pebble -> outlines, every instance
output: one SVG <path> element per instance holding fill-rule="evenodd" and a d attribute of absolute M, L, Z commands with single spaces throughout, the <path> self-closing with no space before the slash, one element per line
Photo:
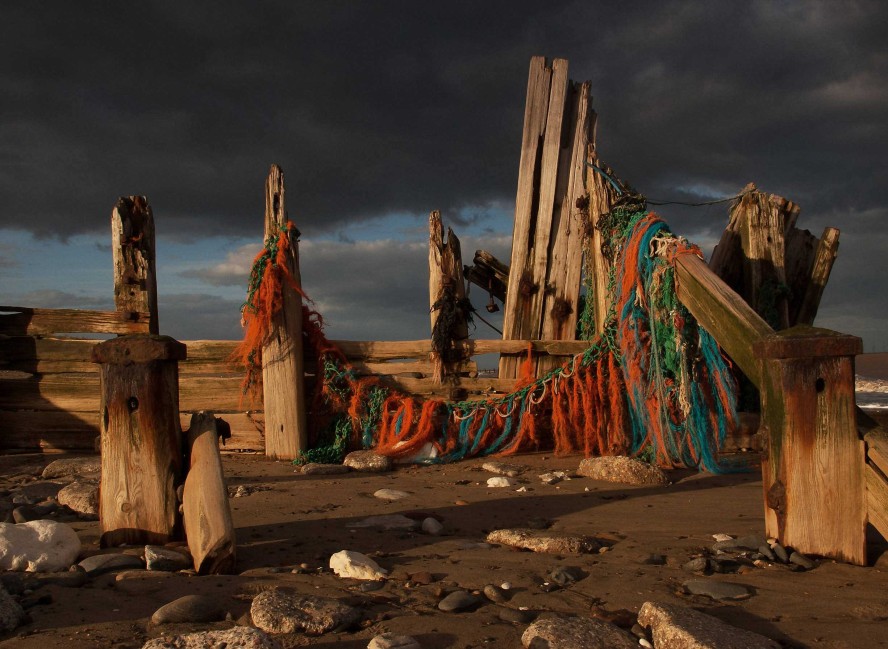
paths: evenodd
<path fill-rule="evenodd" d="M 495 585 L 489 584 L 484 586 L 483 593 L 488 600 L 495 603 L 505 603 L 508 599 L 502 589 L 498 588 Z"/>
<path fill-rule="evenodd" d="M 743 585 L 709 579 L 699 579 L 685 581 L 683 585 L 686 592 L 695 595 L 703 595 L 718 601 L 725 600 L 737 600 L 749 598 L 751 594 L 747 587 Z"/>
<path fill-rule="evenodd" d="M 623 456 L 606 456 L 582 459 L 577 473 L 582 476 L 597 480 L 634 485 L 666 485 L 669 481 L 664 472 L 659 468 L 636 459 Z"/>
<path fill-rule="evenodd" d="M 482 469 L 495 474 L 514 478 L 521 474 L 525 469 L 525 467 L 501 462 L 487 462 L 482 465 Z"/>
<path fill-rule="evenodd" d="M 476 605 L 480 601 L 478 597 L 464 590 L 457 590 L 449 594 L 438 603 L 438 609 L 447 612 L 457 612 L 465 610 Z"/>
<path fill-rule="evenodd" d="M 539 552 L 559 554 L 571 554 L 596 552 L 602 545 L 594 537 L 553 534 L 547 534 L 534 530 L 517 528 L 519 529 L 501 529 L 490 532 L 486 538 L 487 542 Z"/>
<path fill-rule="evenodd" d="M 333 464 L 307 463 L 301 467 L 301 474 L 306 475 L 334 475 L 347 473 L 351 470 L 348 466 L 341 464 Z"/>
<path fill-rule="evenodd" d="M 393 489 L 384 488 L 378 490 L 373 493 L 373 496 L 379 499 L 391 501 L 395 501 L 407 498 L 411 495 L 407 492 Z"/>
<path fill-rule="evenodd" d="M 388 572 L 367 556 L 359 552 L 343 550 L 330 556 L 329 567 L 338 577 L 365 580 L 384 580 Z"/>
<path fill-rule="evenodd" d="M 49 520 L 37 520 L 18 524 L 0 523 L 0 570 L 26 570 L 30 572 L 51 572 L 68 569 L 76 559 L 81 549 L 81 542 L 76 532 L 68 525 Z"/>
<path fill-rule="evenodd" d="M 730 535 L 722 533 L 717 533 L 712 535 L 712 537 L 717 543 L 729 541 L 733 541 L 734 537 Z"/>
<path fill-rule="evenodd" d="M 145 567 L 142 561 L 139 557 L 128 554 L 116 553 L 106 553 L 91 556 L 84 559 L 78 564 L 85 572 L 93 576 L 112 572 Z"/>
<path fill-rule="evenodd" d="M 146 545 L 144 551 L 144 556 L 147 570 L 152 571 L 164 571 L 173 572 L 193 567 L 193 562 L 191 558 L 183 553 L 163 546 Z"/>
<path fill-rule="evenodd" d="M 513 486 L 513 482 L 507 477 L 501 476 L 496 476 L 488 479 L 486 483 L 487 487 L 494 488 L 504 488 Z"/>
<path fill-rule="evenodd" d="M 384 633 L 374 637 L 367 646 L 367 649 L 423 649 L 418 641 L 410 636 L 404 635 L 400 635 L 393 633 Z"/>
<path fill-rule="evenodd" d="M 645 647 L 649 649 L 653 649 L 654 645 L 649 642 L 646 638 L 639 638 L 638 642 L 640 646 L 641 646 Z"/>
<path fill-rule="evenodd" d="M 354 451 L 345 456 L 343 464 L 353 470 L 361 472 L 384 472 L 391 471 L 393 466 L 391 458 L 386 456 L 380 455 L 372 451 Z"/>
<path fill-rule="evenodd" d="M 12 512 L 13 521 L 17 524 L 43 519 L 50 515 L 57 510 L 57 506 L 49 505 L 42 506 L 40 505 L 21 505 L 14 508 Z"/>
<path fill-rule="evenodd" d="M 416 584 L 421 585 L 427 585 L 433 583 L 435 580 L 434 576 L 431 572 L 427 571 L 420 571 L 409 575 L 410 581 Z"/>
<path fill-rule="evenodd" d="M 172 623 L 204 623 L 225 620 L 226 613 L 215 599 L 204 595 L 186 595 L 164 605 L 154 612 L 151 618 L 151 622 L 156 625 Z"/>
<path fill-rule="evenodd" d="M 501 583 L 500 588 L 506 591 L 511 589 L 512 587 L 511 583 L 507 581 L 505 581 Z"/>
<path fill-rule="evenodd" d="M 421 528 L 423 532 L 433 536 L 437 536 L 441 534 L 444 528 L 443 524 L 433 517 L 423 519 Z"/>
<path fill-rule="evenodd" d="M 381 589 L 385 586 L 385 582 L 380 580 L 375 581 L 364 581 L 357 587 L 362 592 L 373 592 Z"/>
<path fill-rule="evenodd" d="M 785 548 L 778 542 L 776 542 L 770 546 L 774 554 L 779 561 L 785 564 L 789 562 L 789 555 Z"/>
<path fill-rule="evenodd" d="M 804 555 L 798 552 L 792 552 L 789 557 L 789 562 L 799 566 L 806 570 L 810 570 L 815 568 L 816 564 L 810 559 Z"/>
<path fill-rule="evenodd" d="M 560 482 L 564 480 L 570 480 L 569 475 L 563 471 L 553 471 L 538 475 L 538 478 L 545 484 L 552 485 Z"/>
<path fill-rule="evenodd" d="M 603 621 L 591 618 L 567 617 L 556 616 L 536 621 L 526 628 L 521 639 L 525 648 L 547 647 L 555 649 L 637 649 L 637 639 L 618 627 Z"/>
<path fill-rule="evenodd" d="M 274 639 L 261 630 L 248 626 L 236 626 L 230 629 L 193 633 L 169 637 L 163 637 L 151 639 L 141 649 L 280 649 L 281 645 Z"/>
<path fill-rule="evenodd" d="M 705 557 L 698 557 L 688 561 L 682 565 L 682 569 L 688 572 L 697 573 L 705 573 L 709 568 L 709 560 Z"/>
<path fill-rule="evenodd" d="M 565 566 L 567 567 L 557 567 L 550 572 L 548 578 L 556 584 L 563 587 L 571 584 L 583 579 L 585 575 L 581 569 L 577 567 Z"/>
<path fill-rule="evenodd" d="M 5 588 L 0 587 L 0 633 L 4 633 L 12 631 L 22 624 L 25 619 L 25 613 L 23 607 L 7 592 Z"/>
<path fill-rule="evenodd" d="M 361 617 L 361 610 L 331 598 L 306 596 L 279 589 L 275 589 L 262 592 L 253 599 L 250 612 L 253 623 L 261 630 L 274 634 L 302 632 L 318 635 L 340 628 L 346 628 L 358 622 Z"/>
<path fill-rule="evenodd" d="M 777 560 L 777 558 L 775 554 L 769 545 L 767 543 L 760 545 L 757 549 L 758 552 L 770 561 L 773 562 Z"/>

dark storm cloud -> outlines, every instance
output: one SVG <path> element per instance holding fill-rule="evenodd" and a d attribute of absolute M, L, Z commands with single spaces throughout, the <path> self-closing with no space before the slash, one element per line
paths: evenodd
<path fill-rule="evenodd" d="M 641 190 L 659 198 L 734 194 L 749 180 L 800 201 L 807 212 L 838 207 L 864 210 L 877 203 L 888 178 L 885 162 L 888 62 L 882 29 L 888 17 L 881 3 L 592 3 L 359 3 L 281 2 L 249 3 L 19 3 L 3 8 L 0 78 L 5 94 L 0 133 L 0 225 L 60 236 L 104 227 L 116 195 L 138 192 L 150 195 L 161 235 L 193 237 L 205 232 L 248 233 L 261 228 L 262 184 L 270 161 L 285 167 L 290 211 L 305 232 L 320 232 L 388 212 L 426 213 L 513 201 L 528 60 L 534 53 L 569 58 L 573 79 L 591 79 L 600 120 L 600 154 Z M 701 217 L 691 217 L 689 228 L 704 227 Z"/>

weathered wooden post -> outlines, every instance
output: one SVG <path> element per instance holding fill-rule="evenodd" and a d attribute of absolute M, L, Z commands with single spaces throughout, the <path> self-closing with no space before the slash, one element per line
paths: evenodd
<path fill-rule="evenodd" d="M 262 369 L 265 421 L 265 435 L 266 455 L 273 458 L 291 460 L 307 448 L 307 429 L 305 407 L 304 367 L 302 333 L 302 304 L 300 295 L 286 282 L 282 282 L 282 303 L 280 311 L 273 316 L 269 334 L 262 348 Z M 285 203 L 284 177 L 280 167 L 272 164 L 266 183 L 265 238 L 276 237 L 286 230 L 288 222 Z M 286 270 L 297 285 L 301 284 L 296 233 L 290 232 L 291 241 L 286 262 Z"/>
<path fill-rule="evenodd" d="M 800 552 L 827 556 L 865 566 L 867 510 L 864 444 L 857 431 L 854 386 L 854 356 L 862 352 L 862 340 L 857 337 L 811 327 L 799 326 L 772 335 L 756 343 L 753 348 L 761 360 L 762 435 L 763 447 L 762 461 L 766 532 Z"/>
<path fill-rule="evenodd" d="M 117 311 L 128 313 L 134 321 L 139 313 L 149 313 L 149 334 L 159 334 L 157 299 L 155 241 L 155 231 L 152 211 L 145 196 L 120 197 L 112 212 L 111 219 L 115 306 Z"/>
<path fill-rule="evenodd" d="M 432 341 L 431 359 L 434 379 L 440 383 L 453 364 L 464 359 L 456 357 L 457 351 L 453 346 L 453 342 L 468 339 L 467 310 L 460 241 L 452 231 L 448 229 L 446 243 L 443 238 L 443 228 L 440 212 L 432 211 L 429 218 L 429 295 Z"/>
<path fill-rule="evenodd" d="M 183 506 L 184 529 L 195 570 L 200 574 L 226 574 L 234 571 L 236 558 L 235 534 L 218 445 L 218 423 L 213 413 L 201 411 L 192 415 L 187 435 L 188 441 L 188 468 L 184 485 Z"/>
<path fill-rule="evenodd" d="M 186 346 L 170 337 L 145 334 L 123 336 L 97 344 L 92 351 L 92 361 L 101 364 L 101 457 L 102 469 L 99 510 L 102 547 L 124 544 L 163 544 L 177 537 L 180 529 L 176 491 L 182 477 L 182 437 L 179 420 L 178 361 L 186 358 Z"/>

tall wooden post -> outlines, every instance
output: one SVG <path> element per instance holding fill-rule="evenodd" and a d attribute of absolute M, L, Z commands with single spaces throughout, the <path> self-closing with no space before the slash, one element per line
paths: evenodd
<path fill-rule="evenodd" d="M 285 282 L 282 287 L 282 308 L 273 318 L 269 336 L 262 349 L 266 456 L 278 459 L 293 460 L 302 451 L 307 450 L 307 429 L 305 407 L 304 367 L 302 333 L 302 304 L 300 295 Z M 265 238 L 279 235 L 287 226 L 283 172 L 279 166 L 272 164 L 266 183 L 265 210 Z M 291 245 L 286 269 L 297 284 L 301 284 L 296 237 L 291 231 Z"/>
<path fill-rule="evenodd" d="M 826 556 L 861 565 L 866 563 L 865 530 L 867 515 L 865 472 L 865 446 L 857 431 L 854 386 L 854 356 L 863 352 L 860 338 L 821 329 L 799 326 L 770 336 L 753 346 L 762 363 L 761 377 L 763 456 L 762 462 L 766 531 L 800 552 Z"/>
<path fill-rule="evenodd" d="M 145 196 L 120 197 L 112 212 L 111 220 L 112 240 L 112 252 L 114 268 L 114 290 L 116 310 L 130 314 L 149 313 L 149 334 L 159 334 L 157 300 L 155 242 L 155 231 L 152 210 Z"/>
<path fill-rule="evenodd" d="M 468 339 L 467 313 L 464 306 L 466 297 L 460 242 L 452 230 L 448 229 L 446 243 L 443 238 L 443 228 L 440 212 L 432 211 L 429 218 L 429 297 L 432 339 L 432 350 L 431 359 L 434 369 L 434 377 L 438 382 L 442 382 L 450 364 L 464 359 L 454 357 L 456 350 L 452 342 Z M 447 317 L 442 322 L 441 314 L 449 311 Z"/>
<path fill-rule="evenodd" d="M 176 489 L 182 478 L 182 438 L 179 415 L 178 361 L 186 358 L 186 345 L 166 336 L 135 333 L 100 343 L 92 349 L 92 361 L 101 364 L 101 456 L 102 468 L 99 511 L 102 547 L 124 544 L 162 544 L 174 539 L 180 530 Z"/>

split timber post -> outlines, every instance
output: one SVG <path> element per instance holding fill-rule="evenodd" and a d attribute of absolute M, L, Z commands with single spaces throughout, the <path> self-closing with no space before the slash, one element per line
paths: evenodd
<path fill-rule="evenodd" d="M 460 242 L 452 230 L 448 228 L 446 243 L 443 238 L 443 226 L 439 211 L 432 211 L 429 217 L 429 295 L 432 341 L 431 359 L 435 381 L 441 383 L 447 373 L 456 373 L 457 366 L 462 360 L 462 348 L 456 348 L 454 343 L 468 339 L 466 300 Z M 453 308 L 453 310 L 443 321 L 441 315 Z M 443 345 L 440 349 L 436 348 L 436 344 Z"/>
<path fill-rule="evenodd" d="M 762 394 L 763 480 L 766 533 L 800 552 L 821 555 L 860 565 L 866 562 L 865 530 L 867 519 L 867 496 L 865 480 L 865 445 L 858 435 L 854 397 L 854 355 L 862 352 L 862 341 L 857 337 L 801 326 L 776 333 L 751 307 L 696 256 L 684 255 L 675 260 L 676 296 L 713 336 Z"/>
<path fill-rule="evenodd" d="M 176 538 L 181 531 L 176 490 L 182 479 L 182 436 L 179 416 L 178 361 L 186 359 L 186 346 L 170 337 L 145 334 L 124 335 L 98 344 L 92 349 L 92 361 L 101 364 L 101 474 L 99 514 L 102 533 L 100 541 L 103 548 L 125 544 L 163 544 Z"/>
<path fill-rule="evenodd" d="M 115 306 L 117 311 L 126 313 L 130 319 L 137 320 L 140 313 L 148 314 L 150 334 L 159 334 L 157 300 L 155 230 L 152 210 L 145 196 L 129 196 L 120 198 L 112 211 L 111 219 Z"/>
<path fill-rule="evenodd" d="M 583 231 L 576 213 L 576 200 L 583 195 L 586 175 L 585 159 L 589 140 L 591 120 L 589 83 L 577 84 L 568 80 L 568 61 L 556 58 L 548 68 L 545 57 L 533 57 L 530 64 L 516 199 L 514 226 L 503 326 L 503 340 L 575 339 L 582 260 Z M 516 355 L 505 355 L 500 357 L 499 378 L 516 378 L 522 359 Z M 536 374 L 540 376 L 561 362 L 556 359 L 538 359 Z"/>
<path fill-rule="evenodd" d="M 305 406 L 302 306 L 301 297 L 287 282 L 282 282 L 282 307 L 272 320 L 270 333 L 262 348 L 262 365 L 265 429 L 265 455 L 277 459 L 291 460 L 307 449 L 307 430 Z M 288 222 L 286 209 L 283 170 L 274 163 L 270 169 L 265 188 L 265 240 L 277 235 L 286 228 Z M 296 284 L 301 285 L 296 234 L 291 232 L 291 243 L 286 269 Z"/>

